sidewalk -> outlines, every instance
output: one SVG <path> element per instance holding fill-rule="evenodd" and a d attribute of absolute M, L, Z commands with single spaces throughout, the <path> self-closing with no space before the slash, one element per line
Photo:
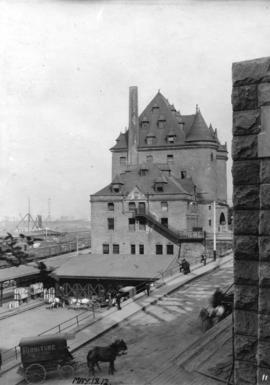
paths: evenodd
<path fill-rule="evenodd" d="M 209 262 L 206 266 L 194 265 L 190 274 L 184 275 L 181 273 L 177 273 L 170 277 L 164 278 L 163 285 L 151 291 L 149 298 L 143 293 L 141 293 L 129 300 L 122 303 L 122 309 L 119 311 L 115 308 L 105 311 L 97 318 L 89 323 L 88 325 L 82 326 L 80 330 L 76 330 L 75 338 L 69 341 L 69 345 L 72 352 L 73 352 L 104 334 L 122 322 L 138 312 L 144 310 L 149 306 L 165 296 L 168 295 L 177 290 L 182 286 L 205 274 L 217 269 L 220 265 L 224 265 L 232 260 L 232 254 L 230 254 L 217 260 L 216 262 Z M 19 383 L 23 378 L 16 373 L 17 369 L 18 363 L 13 362 L 13 369 L 3 366 L 2 375 L 0 378 L 0 383 L 14 385 Z"/>

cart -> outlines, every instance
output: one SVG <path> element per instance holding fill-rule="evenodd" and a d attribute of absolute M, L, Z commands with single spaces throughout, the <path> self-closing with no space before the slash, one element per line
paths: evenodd
<path fill-rule="evenodd" d="M 24 375 L 26 382 L 30 384 L 39 384 L 45 381 L 48 373 L 56 371 L 64 378 L 73 377 L 76 363 L 68 349 L 67 344 L 66 337 L 59 335 L 47 335 L 45 336 L 32 337 L 26 338 L 22 338 L 19 344 L 21 355 L 21 362 L 22 366 L 19 368 L 19 372 Z"/>

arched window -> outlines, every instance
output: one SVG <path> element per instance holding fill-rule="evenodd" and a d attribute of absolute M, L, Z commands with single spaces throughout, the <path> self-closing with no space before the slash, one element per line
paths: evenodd
<path fill-rule="evenodd" d="M 114 211 L 114 203 L 113 202 L 109 202 L 108 205 L 108 211 Z"/>
<path fill-rule="evenodd" d="M 211 161 L 213 161 L 214 160 L 214 156 L 212 152 L 210 156 Z"/>
<path fill-rule="evenodd" d="M 226 223 L 226 219 L 224 214 L 223 211 L 220 215 L 219 225 L 220 224 L 221 225 L 225 225 Z"/>

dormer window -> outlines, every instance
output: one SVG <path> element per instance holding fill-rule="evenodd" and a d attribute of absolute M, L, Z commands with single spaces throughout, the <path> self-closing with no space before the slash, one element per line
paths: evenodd
<path fill-rule="evenodd" d="M 157 183 L 155 187 L 155 190 L 158 192 L 163 192 L 164 191 L 163 184 L 159 184 Z"/>
<path fill-rule="evenodd" d="M 167 142 L 171 144 L 175 142 L 175 140 L 176 136 L 174 135 L 168 135 L 167 138 Z"/>
<path fill-rule="evenodd" d="M 118 176 L 116 176 L 112 182 L 111 185 L 111 191 L 115 193 L 119 193 L 121 190 L 121 188 L 123 184 L 120 177 Z"/>
<path fill-rule="evenodd" d="M 159 106 L 155 103 L 152 107 L 152 113 L 157 112 L 159 110 Z"/>
<path fill-rule="evenodd" d="M 149 126 L 149 121 L 147 117 L 145 117 L 142 119 L 141 126 L 143 129 L 147 129 Z"/>
<path fill-rule="evenodd" d="M 160 116 L 157 123 L 159 129 L 161 129 L 165 128 L 165 124 L 166 120 L 164 116 L 162 115 L 160 115 Z"/>
<path fill-rule="evenodd" d="M 158 177 L 154 182 L 154 190 L 157 192 L 163 192 L 164 190 L 164 186 L 167 182 L 165 178 L 163 177 Z"/>

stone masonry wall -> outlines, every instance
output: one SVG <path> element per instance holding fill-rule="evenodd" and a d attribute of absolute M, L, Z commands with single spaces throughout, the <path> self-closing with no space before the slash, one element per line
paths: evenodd
<path fill-rule="evenodd" d="M 234 212 L 234 275 L 235 287 L 234 318 L 234 354 L 235 358 L 234 377 L 234 385 L 263 384 L 270 383 L 270 58 L 264 58 L 233 64 L 233 88 L 232 95 L 233 117 L 233 139 L 232 152 L 233 156 Z"/>

